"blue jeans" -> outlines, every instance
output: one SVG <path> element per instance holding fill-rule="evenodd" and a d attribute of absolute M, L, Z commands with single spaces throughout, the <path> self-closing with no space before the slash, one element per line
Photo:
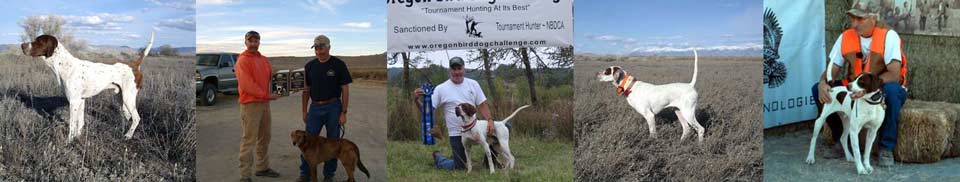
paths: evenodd
<path fill-rule="evenodd" d="M 461 136 L 450 136 L 449 139 L 451 148 L 453 152 L 451 160 L 442 156 L 437 156 L 436 155 L 437 159 L 435 159 L 436 164 L 435 165 L 437 168 L 449 170 L 462 170 L 466 169 L 465 162 L 466 155 L 465 157 L 464 147 L 462 143 Z"/>
<path fill-rule="evenodd" d="M 906 99 L 906 90 L 898 83 L 884 83 L 882 89 L 885 96 L 885 102 L 887 106 L 883 123 L 880 128 L 878 134 L 880 138 L 879 141 L 879 148 L 887 150 L 893 150 L 896 144 L 897 138 L 897 128 L 901 113 L 901 111 Z M 830 126 L 832 135 L 834 141 L 839 142 L 843 132 L 840 118 L 835 114 L 833 114 L 826 119 L 827 124 Z M 819 97 L 818 83 L 813 84 L 812 92 L 814 97 Z M 822 103 L 820 103 L 819 99 L 815 99 L 819 110 L 822 110 Z M 838 82 L 830 83 L 831 86 L 837 86 L 842 85 Z"/>
<path fill-rule="evenodd" d="M 323 127 L 327 128 L 326 138 L 335 139 L 340 137 L 340 128 L 339 119 L 342 108 L 340 101 L 336 101 L 325 105 L 310 104 L 307 116 L 306 131 L 312 135 L 318 135 Z M 326 178 L 332 178 L 337 168 L 337 159 L 330 159 L 332 160 L 325 161 L 323 165 L 323 176 Z M 300 176 L 307 177 L 309 178 L 310 174 L 309 167 L 301 154 Z"/>

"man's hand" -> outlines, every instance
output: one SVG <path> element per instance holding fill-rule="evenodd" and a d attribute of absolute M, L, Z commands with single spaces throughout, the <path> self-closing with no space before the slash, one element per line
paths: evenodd
<path fill-rule="evenodd" d="M 305 113 L 302 114 L 303 122 L 306 123 L 307 121 L 307 114 Z"/>
<path fill-rule="evenodd" d="M 489 136 L 496 136 L 495 129 L 494 121 L 492 120 L 488 120 L 488 124 L 487 133 Z"/>
<path fill-rule="evenodd" d="M 826 103 L 831 102 L 829 95 L 830 86 L 827 84 L 823 82 L 818 83 L 819 101 L 822 103 Z"/>
<path fill-rule="evenodd" d="M 275 93 L 272 93 L 270 94 L 268 99 L 272 101 L 273 100 L 275 100 L 279 98 L 280 97 L 279 95 Z"/>
<path fill-rule="evenodd" d="M 341 113 L 339 119 L 339 123 L 342 128 L 347 121 L 347 118 L 346 113 Z"/>
<path fill-rule="evenodd" d="M 854 92 L 851 96 L 852 99 L 858 99 L 864 96 L 865 95 L 864 91 L 857 91 L 859 92 Z"/>
<path fill-rule="evenodd" d="M 416 88 L 413 92 L 413 98 L 416 98 L 414 99 L 421 97 L 425 94 L 423 90 L 420 88 Z"/>

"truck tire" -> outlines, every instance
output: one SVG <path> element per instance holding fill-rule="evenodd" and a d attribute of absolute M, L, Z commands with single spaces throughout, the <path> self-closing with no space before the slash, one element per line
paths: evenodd
<path fill-rule="evenodd" d="M 200 99 L 202 105 L 205 106 L 210 106 L 215 104 L 217 92 L 216 89 L 217 89 L 215 85 L 211 83 L 205 83 L 203 86 Z"/>

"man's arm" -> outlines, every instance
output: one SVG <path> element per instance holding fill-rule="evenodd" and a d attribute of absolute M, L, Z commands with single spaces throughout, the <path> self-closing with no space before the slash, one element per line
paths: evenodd
<path fill-rule="evenodd" d="M 301 103 L 302 109 L 302 113 L 303 121 L 306 122 L 308 107 L 308 103 L 310 99 L 310 94 L 309 90 L 310 88 L 309 86 L 305 86 L 303 91 L 302 92 L 302 105 Z"/>
<path fill-rule="evenodd" d="M 488 104 L 485 102 L 480 104 L 479 110 L 481 114 L 484 118 L 485 119 L 489 121 L 494 121 L 491 114 L 490 113 L 488 108 Z M 493 122 L 488 122 L 492 127 Z"/>
<path fill-rule="evenodd" d="M 879 75 L 883 83 L 900 83 L 901 79 L 900 73 L 901 65 L 901 61 L 896 59 L 895 59 L 885 66 L 887 71 Z"/>
<path fill-rule="evenodd" d="M 341 99 L 342 108 L 342 112 L 347 112 L 348 104 L 349 106 L 349 84 L 343 84 L 345 85 L 341 85 L 342 92 Z"/>

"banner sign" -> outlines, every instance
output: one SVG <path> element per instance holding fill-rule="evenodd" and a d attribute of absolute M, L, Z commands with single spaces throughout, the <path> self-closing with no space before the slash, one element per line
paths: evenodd
<path fill-rule="evenodd" d="M 823 0 L 801 1 L 777 0 L 764 0 L 763 34 L 764 40 L 763 83 L 763 120 L 764 128 L 768 128 L 796 122 L 814 119 L 817 117 L 816 98 L 812 94 L 813 85 L 818 82 L 826 66 L 825 39 L 825 12 Z"/>
<path fill-rule="evenodd" d="M 387 0 L 388 18 L 388 52 L 402 52 L 489 48 L 541 47 L 552 46 L 573 46 L 573 19 L 572 0 L 459 0 L 455 1 L 445 0 Z"/>

